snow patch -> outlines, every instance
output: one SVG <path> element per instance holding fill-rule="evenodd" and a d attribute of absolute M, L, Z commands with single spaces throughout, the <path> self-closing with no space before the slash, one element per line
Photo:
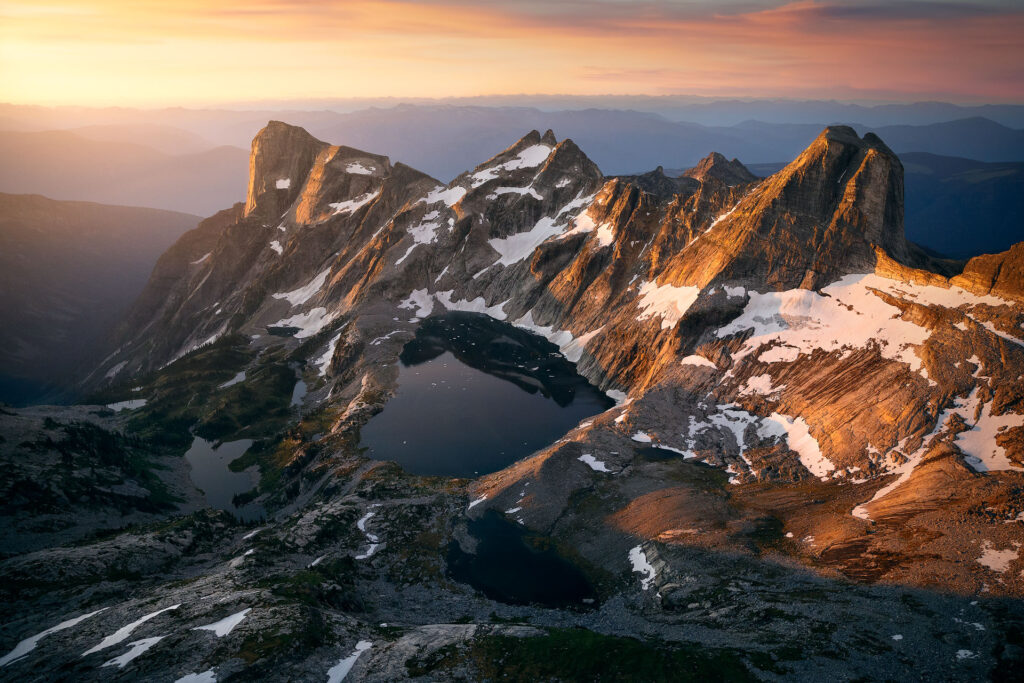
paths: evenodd
<path fill-rule="evenodd" d="M 1005 573 L 1009 568 L 1011 563 L 1018 559 L 1020 543 L 1014 543 L 1012 548 L 1004 550 L 999 550 L 993 547 L 992 543 L 987 540 L 982 543 L 982 554 L 977 560 L 977 562 L 992 571 L 999 573 Z"/>
<path fill-rule="evenodd" d="M 692 286 L 658 285 L 654 282 L 646 281 L 640 285 L 638 305 L 642 310 L 637 319 L 642 321 L 656 316 L 662 318 L 661 329 L 672 329 L 697 299 L 701 291 L 699 287 Z"/>
<path fill-rule="evenodd" d="M 446 206 L 451 207 L 463 198 L 467 192 L 466 188 L 456 186 L 449 189 L 442 186 L 438 186 L 424 197 L 420 199 L 417 203 L 435 204 L 442 201 Z"/>
<path fill-rule="evenodd" d="M 337 664 L 329 669 L 327 683 L 341 683 L 348 674 L 362 653 L 372 647 L 372 642 L 361 640 L 357 644 L 352 654 L 338 662 Z"/>
<path fill-rule="evenodd" d="M 282 179 L 277 179 L 275 185 L 276 189 L 290 189 L 291 179 L 289 178 L 284 178 Z"/>
<path fill-rule="evenodd" d="M 345 171 L 350 174 L 359 175 L 373 175 L 374 169 L 363 166 L 360 162 L 352 162 L 347 165 Z"/>
<path fill-rule="evenodd" d="M 625 405 L 631 401 L 627 393 L 620 390 L 613 389 L 605 390 L 605 394 L 610 398 L 616 402 L 616 407 Z"/>
<path fill-rule="evenodd" d="M 764 363 L 793 362 L 800 356 L 800 349 L 794 347 L 783 345 L 776 345 L 764 352 L 758 357 L 758 361 Z"/>
<path fill-rule="evenodd" d="M 495 199 L 501 195 L 508 194 L 529 195 L 538 200 L 543 200 L 543 196 L 538 193 L 532 185 L 525 187 L 500 187 L 495 189 L 487 198 L 490 199 Z"/>
<path fill-rule="evenodd" d="M 736 298 L 745 296 L 746 292 L 745 288 L 740 286 L 734 287 L 725 285 L 723 289 L 727 295 L 731 298 Z"/>
<path fill-rule="evenodd" d="M 307 312 L 298 314 L 278 321 L 270 327 L 291 327 L 300 329 L 295 335 L 296 338 L 307 338 L 315 335 L 332 322 L 338 314 L 329 314 L 325 307 L 316 307 Z"/>
<path fill-rule="evenodd" d="M 781 385 L 777 387 L 773 387 L 771 375 L 766 374 L 754 376 L 749 378 L 744 386 L 737 392 L 741 395 L 759 394 L 768 396 L 778 392 L 787 385 Z"/>
<path fill-rule="evenodd" d="M 679 362 L 683 365 L 689 365 L 702 367 L 706 367 L 717 370 L 716 364 L 702 356 L 693 354 L 685 357 Z"/>
<path fill-rule="evenodd" d="M 543 163 L 550 155 L 552 148 L 546 145 L 538 144 L 522 150 L 515 158 L 492 167 L 485 168 L 475 173 L 471 177 L 472 186 L 475 188 L 489 181 L 497 178 L 500 172 L 536 167 Z"/>
<path fill-rule="evenodd" d="M 472 300 L 464 300 L 452 301 L 453 290 L 435 293 L 435 296 L 445 309 L 451 311 L 461 311 L 481 313 L 488 315 L 498 320 L 505 321 L 508 315 L 504 312 L 503 308 L 507 301 L 491 306 L 487 305 L 483 297 L 478 297 Z"/>
<path fill-rule="evenodd" d="M 367 512 L 357 522 L 357 527 L 366 537 L 369 544 L 368 550 L 364 553 L 355 556 L 355 559 L 366 559 L 372 556 L 380 546 L 379 539 L 377 535 L 367 531 L 366 524 L 376 514 L 372 509 Z M 375 504 L 373 508 L 378 507 Z"/>
<path fill-rule="evenodd" d="M 425 214 L 418 225 L 408 228 L 407 232 L 413 239 L 413 243 L 402 257 L 396 261 L 396 265 L 401 264 L 412 252 L 419 244 L 428 244 L 436 242 L 437 236 L 437 231 L 441 226 L 441 221 L 439 220 L 439 212 L 435 210 Z"/>
<path fill-rule="evenodd" d="M 122 627 L 109 636 L 103 639 L 100 643 L 86 651 L 81 655 L 83 657 L 88 655 L 116 645 L 124 641 L 140 626 L 148 621 L 165 612 L 179 609 L 180 603 L 148 614 Z"/>
<path fill-rule="evenodd" d="M 133 399 L 105 405 L 107 408 L 116 412 L 119 412 L 123 410 L 134 410 L 144 406 L 148 403 L 146 399 Z"/>
<path fill-rule="evenodd" d="M 549 238 L 562 233 L 563 227 L 552 217 L 542 217 L 532 229 L 502 238 L 489 239 L 488 243 L 500 256 L 497 263 L 504 266 L 512 265 L 530 256 L 537 247 Z"/>
<path fill-rule="evenodd" d="M 415 310 L 415 316 L 421 319 L 430 315 L 433 310 L 434 304 L 434 297 L 425 289 L 418 289 L 412 291 L 407 299 L 398 304 L 398 308 Z"/>
<path fill-rule="evenodd" d="M 632 566 L 632 571 L 643 575 L 641 578 L 641 586 L 644 591 L 648 590 L 653 583 L 656 577 L 656 572 L 653 566 L 649 562 L 641 546 L 639 545 L 629 551 L 628 558 Z"/>
<path fill-rule="evenodd" d="M 322 377 L 326 375 L 327 370 L 335 352 L 337 344 L 342 333 L 340 330 L 329 342 L 325 351 L 325 353 L 314 361 L 314 365 L 318 368 L 318 375 Z"/>
<path fill-rule="evenodd" d="M 316 275 L 305 285 L 289 292 L 279 293 L 275 293 L 271 296 L 275 299 L 285 299 L 293 306 L 297 306 L 303 304 L 321 290 L 331 271 L 331 267 L 329 267 Z"/>
<path fill-rule="evenodd" d="M 564 357 L 571 362 L 577 363 L 582 356 L 586 345 L 604 328 L 602 327 L 587 333 L 578 338 L 574 337 L 572 333 L 566 330 L 558 330 L 551 326 L 543 326 L 534 322 L 532 315 L 532 311 L 528 311 L 525 315 L 512 323 L 516 326 L 544 337 L 557 346 Z"/>
<path fill-rule="evenodd" d="M 966 462 L 977 472 L 1004 470 L 1024 471 L 1024 468 L 1014 465 L 1007 456 L 1004 448 L 997 443 L 997 436 L 1006 430 L 1024 426 L 1024 415 L 1012 413 L 996 416 L 991 413 L 992 401 L 982 405 L 980 414 L 968 430 L 958 433 L 954 443 L 964 453 Z M 970 424 L 975 416 L 971 415 L 966 421 Z"/>
<path fill-rule="evenodd" d="M 271 249 L 279 255 L 283 254 L 283 248 L 278 240 L 272 240 L 269 245 Z"/>
<path fill-rule="evenodd" d="M 219 638 L 227 635 L 244 619 L 251 610 L 251 608 L 247 608 L 243 610 L 211 624 L 193 628 L 192 630 L 200 630 L 211 631 Z"/>
<path fill-rule="evenodd" d="M 229 380 L 222 384 L 217 387 L 221 389 L 230 387 L 243 381 L 246 379 L 246 371 L 244 370 L 237 374 Z"/>
<path fill-rule="evenodd" d="M 750 298 L 741 316 L 717 331 L 717 336 L 723 337 L 751 329 L 754 333 L 734 356 L 738 360 L 766 344 L 777 343 L 789 348 L 776 347 L 761 355 L 762 362 L 791 361 L 801 353 L 810 353 L 817 349 L 828 351 L 875 346 L 884 358 L 907 364 L 911 371 L 921 373 L 922 365 L 915 349 L 930 337 L 932 330 L 902 319 L 901 309 L 885 302 L 880 293 L 925 305 L 968 310 L 978 305 L 1007 306 L 1012 302 L 991 295 L 977 296 L 957 287 L 947 289 L 936 286 L 906 283 L 874 274 L 854 274 L 846 276 L 822 289 L 821 294 L 801 289 L 765 293 L 749 292 Z M 1017 343 L 1022 342 L 991 327 L 990 331 Z"/>
<path fill-rule="evenodd" d="M 611 471 L 606 466 L 604 462 L 598 460 L 591 454 L 583 454 L 577 459 L 586 464 L 595 471 L 610 473 Z"/>
<path fill-rule="evenodd" d="M 143 654 L 165 637 L 163 636 L 158 636 L 139 640 L 129 643 L 129 650 L 121 656 L 112 659 L 102 664 L 102 667 L 115 666 L 122 668 L 130 662 Z"/>
<path fill-rule="evenodd" d="M 368 192 L 352 199 L 345 201 L 327 204 L 334 210 L 333 215 L 352 213 L 369 203 L 379 196 L 380 189 L 372 192 Z"/>
<path fill-rule="evenodd" d="M 127 361 L 122 361 L 109 369 L 105 375 L 105 379 L 110 379 L 117 375 L 127 364 Z"/>
<path fill-rule="evenodd" d="M 5 667 L 23 658 L 36 648 L 40 640 L 55 633 L 71 628 L 88 619 L 104 611 L 109 608 L 101 608 L 101 609 L 61 622 L 55 626 L 22 640 L 6 655 L 0 658 L 0 668 Z"/>
<path fill-rule="evenodd" d="M 763 293 L 752 292 L 742 314 L 731 323 L 718 330 L 719 338 L 752 329 L 754 333 L 734 355 L 737 361 L 766 344 L 776 343 L 795 349 L 797 353 L 810 353 L 816 349 L 834 351 L 846 348 L 863 348 L 875 344 L 883 357 L 907 364 L 914 373 L 921 369 L 921 361 L 913 349 L 929 338 L 930 330 L 900 318 L 900 309 L 883 301 L 873 290 L 885 288 L 893 281 L 873 275 L 849 275 L 823 289 L 822 294 L 802 289 Z M 792 359 L 794 351 L 780 350 L 768 356 L 768 361 Z"/>
<path fill-rule="evenodd" d="M 764 429 L 759 428 L 759 434 L 766 435 L 774 431 L 769 425 L 775 424 L 784 431 L 789 448 L 798 454 L 801 464 L 813 474 L 822 480 L 827 479 L 829 473 L 836 469 L 832 462 L 821 453 L 818 442 L 809 432 L 808 423 L 801 417 L 792 417 L 774 412 L 763 423 Z"/>

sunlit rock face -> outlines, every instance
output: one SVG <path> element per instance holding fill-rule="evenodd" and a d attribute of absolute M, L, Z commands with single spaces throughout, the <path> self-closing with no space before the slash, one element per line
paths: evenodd
<path fill-rule="evenodd" d="M 392 375 L 372 362 L 404 343 L 423 318 L 448 310 L 476 311 L 546 336 L 598 386 L 633 401 L 613 429 L 632 424 L 680 451 L 728 470 L 734 481 L 865 480 L 912 475 L 914 466 L 948 428 L 936 421 L 954 414 L 986 436 L 948 438 L 970 471 L 1015 468 L 1021 328 L 1019 249 L 961 264 L 934 260 L 902 236 L 903 166 L 880 139 L 840 126 L 827 128 L 798 158 L 773 176 L 758 180 L 738 161 L 713 154 L 676 179 L 659 170 L 643 176 L 606 178 L 572 141 L 532 132 L 493 158 L 445 185 L 385 157 L 319 142 L 300 129 L 273 121 L 254 139 L 248 200 L 243 214 L 182 238 L 180 259 L 189 265 L 155 276 L 142 300 L 167 303 L 136 308 L 108 365 L 124 362 L 128 372 L 153 368 L 232 332 L 311 349 L 325 383 L 339 389 L 357 383 L 388 387 Z M 218 231 L 215 245 L 197 237 Z"/>

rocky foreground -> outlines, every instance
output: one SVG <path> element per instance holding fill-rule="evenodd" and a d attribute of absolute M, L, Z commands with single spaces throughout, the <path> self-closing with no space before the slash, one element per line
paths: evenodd
<path fill-rule="evenodd" d="M 534 133 L 447 185 L 381 156 L 319 142 L 301 129 L 272 121 L 253 141 L 248 200 L 205 221 L 162 256 L 146 290 L 120 329 L 110 357 L 85 380 L 99 406 L 5 411 L 0 420 L 5 510 L 1 677 L 18 680 L 135 678 L 149 680 L 536 680 L 1015 679 L 1024 641 L 1024 295 L 1024 246 L 962 263 L 936 258 L 904 239 L 902 165 L 880 139 L 830 127 L 792 164 L 765 180 L 715 154 L 677 179 L 661 173 L 607 179 L 571 141 Z M 471 480 L 411 476 L 392 464 L 370 461 L 358 450 L 360 429 L 395 393 L 398 356 L 424 319 L 450 311 L 473 311 L 543 336 L 618 404 L 506 469 Z M 266 522 L 252 526 L 205 507 L 181 457 L 193 438 L 254 441 L 234 469 L 259 468 L 260 484 L 245 499 L 266 509 Z M 572 605 L 514 599 L 472 573 L 490 552 L 485 527 L 530 557 L 568 563 L 590 588 Z M 309 387 L 298 408 L 289 403 L 297 379 Z"/>

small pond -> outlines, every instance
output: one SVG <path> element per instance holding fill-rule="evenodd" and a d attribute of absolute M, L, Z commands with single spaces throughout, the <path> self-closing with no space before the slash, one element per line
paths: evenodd
<path fill-rule="evenodd" d="M 213 508 L 229 511 L 243 521 L 255 521 L 264 517 L 264 510 L 262 506 L 252 503 L 236 506 L 234 500 L 236 495 L 247 493 L 256 487 L 259 481 L 258 471 L 255 466 L 241 472 L 234 472 L 229 469 L 230 463 L 243 455 L 253 443 L 251 439 L 246 439 L 216 444 L 196 436 L 185 457 L 190 466 L 190 479 L 197 488 L 204 492 L 207 503 Z"/>
<path fill-rule="evenodd" d="M 547 537 L 532 534 L 493 510 L 488 510 L 481 518 L 468 521 L 468 533 L 477 542 L 473 553 L 465 552 L 456 540 L 450 544 L 447 557 L 448 573 L 452 579 L 472 586 L 492 599 L 511 604 L 539 604 L 550 607 L 572 607 L 587 608 L 596 605 L 597 594 L 589 580 L 579 568 L 558 554 Z"/>
<path fill-rule="evenodd" d="M 397 391 L 381 413 L 371 419 L 361 430 L 361 443 L 371 458 L 393 461 L 414 474 L 473 477 L 497 471 L 553 442 L 583 419 L 606 410 L 615 403 L 576 372 L 575 365 L 566 360 L 548 340 L 478 313 L 450 313 L 426 319 L 401 354 Z"/>

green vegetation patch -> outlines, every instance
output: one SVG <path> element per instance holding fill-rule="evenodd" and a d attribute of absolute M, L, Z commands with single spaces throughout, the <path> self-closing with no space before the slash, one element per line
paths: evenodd
<path fill-rule="evenodd" d="M 255 363 L 246 338 L 240 335 L 230 335 L 196 351 L 153 373 L 141 381 L 139 390 L 131 392 L 129 398 L 145 397 L 148 404 L 132 412 L 129 430 L 152 443 L 180 450 L 188 447 L 192 439 L 192 432 L 208 440 L 227 440 L 265 437 L 281 430 L 292 416 L 290 397 L 296 381 L 295 374 L 283 350 L 264 353 Z M 125 390 L 122 386 L 120 392 L 106 392 L 91 399 L 104 402 L 125 398 Z M 228 387 L 220 387 L 244 369 L 246 373 L 245 380 Z"/>
<path fill-rule="evenodd" d="M 501 635 L 484 636 L 464 645 L 448 645 L 426 656 L 411 658 L 405 663 L 410 676 L 433 676 L 458 667 L 467 667 L 476 671 L 481 680 L 605 681 L 757 681 L 735 651 L 604 635 L 580 628 L 550 629 L 546 636 L 521 638 Z"/>
<path fill-rule="evenodd" d="M 19 507 L 33 506 L 37 512 L 49 505 L 66 506 L 68 500 L 77 503 L 101 503 L 114 506 L 125 511 L 132 509 L 151 512 L 172 510 L 181 499 L 173 496 L 154 470 L 163 468 L 151 459 L 141 438 L 107 430 L 88 422 L 61 423 L 46 417 L 44 429 L 58 434 L 56 438 L 46 434 L 18 446 L 26 452 L 43 454 L 55 453 L 60 461 L 47 469 L 45 485 L 28 480 L 17 480 L 10 483 L 0 509 L 9 513 Z M 133 479 L 150 492 L 147 496 L 123 495 L 112 493 L 106 488 L 126 482 Z"/>

